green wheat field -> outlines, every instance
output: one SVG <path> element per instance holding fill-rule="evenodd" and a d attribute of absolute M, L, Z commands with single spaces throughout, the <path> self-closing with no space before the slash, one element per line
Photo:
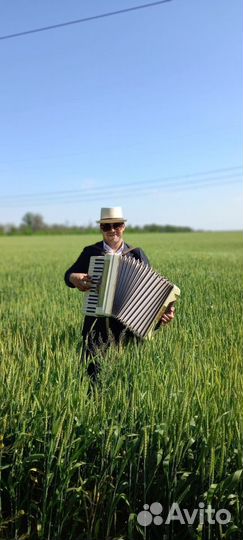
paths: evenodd
<path fill-rule="evenodd" d="M 1 414 L 0 431 L 0 538 L 11 540 L 111 540 L 242 539 L 243 452 L 242 269 L 242 238 L 240 233 L 214 233 L 160 234 L 126 235 L 126 240 L 135 247 L 142 247 L 154 268 L 181 288 L 181 297 L 176 306 L 176 319 L 149 341 L 120 351 L 111 349 L 102 361 L 102 372 L 99 385 L 92 389 L 84 365 L 80 365 L 82 310 L 82 293 L 65 286 L 63 276 L 66 269 L 77 257 L 84 246 L 99 240 L 99 236 L 1 237 L 0 284 L 1 310 L 0 365 Z M 190 513 L 199 508 L 227 509 L 231 517 L 227 524 L 196 519 L 193 524 L 182 524 L 175 520 L 168 524 L 163 523 L 171 505 L 176 502 Z M 144 504 L 150 505 L 156 501 L 162 505 L 163 524 L 142 526 L 136 519 Z"/>

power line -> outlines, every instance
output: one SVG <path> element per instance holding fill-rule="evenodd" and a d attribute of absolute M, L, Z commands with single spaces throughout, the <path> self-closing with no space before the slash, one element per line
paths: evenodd
<path fill-rule="evenodd" d="M 75 197 L 75 199 L 71 199 L 55 201 L 47 201 L 30 203 L 30 202 L 17 205 L 5 205 L 5 208 L 25 208 L 30 206 L 33 207 L 56 206 L 62 204 L 79 204 L 83 202 L 94 202 L 103 200 L 107 200 L 107 194 L 100 194 L 99 196 L 95 196 L 89 199 Z M 206 188 L 206 189 L 219 186 L 224 186 L 230 182 L 226 182 L 216 181 L 218 182 L 207 184 L 203 184 L 195 186 L 180 185 L 175 189 L 171 189 L 171 186 L 165 186 L 165 192 L 176 193 L 183 191 L 193 191 Z M 157 190 L 151 190 L 149 187 L 145 190 L 135 190 L 136 197 L 139 197 L 143 195 L 151 195 L 157 192 Z M 119 195 L 119 199 L 127 198 L 127 194 L 125 192 Z M 233 180 L 230 184 L 241 184 L 241 180 Z M 110 194 L 109 196 L 109 200 L 114 199 L 114 195 Z M 166 204 L 170 202 L 169 197 L 165 202 Z"/>
<path fill-rule="evenodd" d="M 33 29 L 16 33 L 0 36 L 0 40 L 5 40 L 23 36 L 27 35 L 51 30 L 76 24 L 86 23 L 91 21 L 100 19 L 131 12 L 134 11 L 151 8 L 171 1 L 173 0 L 161 0 L 155 2 L 134 6 L 135 7 L 126 8 L 110 12 L 107 12 L 100 14 L 79 19 L 68 21 L 66 22 Z"/>
<path fill-rule="evenodd" d="M 192 179 L 192 183 L 194 183 L 194 179 L 198 178 L 200 182 L 200 176 L 205 177 L 214 175 L 213 178 L 201 178 L 202 181 L 206 180 L 229 179 L 237 176 L 241 176 L 241 172 L 236 172 L 242 170 L 242 166 L 232 166 L 230 167 L 220 168 L 197 172 L 165 177 L 154 179 L 135 181 L 121 184 L 117 186 L 113 184 L 111 184 L 90 188 L 90 193 L 87 195 L 87 188 L 76 190 L 75 189 L 69 190 L 63 190 L 48 192 L 30 193 L 11 195 L 2 195 L 1 200 L 5 201 L 9 199 L 13 200 L 17 199 L 38 197 L 36 198 L 45 197 L 57 197 L 69 195 L 73 195 L 77 196 L 79 194 L 83 196 L 88 195 L 94 195 L 107 192 L 118 192 L 122 190 L 128 190 L 132 188 L 138 188 L 135 186 L 143 187 L 146 183 L 147 185 L 156 184 L 158 188 L 160 183 L 163 188 L 163 182 L 174 182 L 180 180 Z"/>
<path fill-rule="evenodd" d="M 127 197 L 137 191 L 152 190 L 177 187 L 177 189 L 184 186 L 188 186 L 193 188 L 199 185 L 204 185 L 206 186 L 216 182 L 216 184 L 225 182 L 229 184 L 233 181 L 241 182 L 242 174 L 233 174 L 225 176 L 220 175 L 212 177 L 192 179 L 185 181 L 178 180 L 163 182 L 150 181 L 145 184 L 135 184 L 108 187 L 98 188 L 91 190 L 76 190 L 65 193 L 46 195 L 43 194 L 41 198 L 38 194 L 33 194 L 27 198 L 19 199 L 14 199 L 14 197 L 2 200 L 3 204 L 0 206 L 7 205 L 10 203 L 15 203 L 15 205 L 22 204 L 32 204 L 38 201 L 38 203 L 53 202 L 60 202 L 80 198 L 87 201 L 91 200 L 95 197 L 105 196 L 111 198 L 119 198 L 124 192 Z"/>
<path fill-rule="evenodd" d="M 131 186 L 129 191 L 126 189 L 119 193 L 113 191 L 97 193 L 91 193 L 75 195 L 73 199 L 71 194 L 65 200 L 61 199 L 48 200 L 22 201 L 14 201 L 16 204 L 5 204 L 4 207 L 8 207 L 15 208 L 24 207 L 28 205 L 35 206 L 43 206 L 56 204 L 71 204 L 83 202 L 94 202 L 103 199 L 122 198 L 126 197 L 126 198 L 134 193 L 138 196 L 146 194 L 153 194 L 163 190 L 173 192 L 178 192 L 186 190 L 193 190 L 218 186 L 233 185 L 231 184 L 241 183 L 241 178 L 237 179 L 234 176 L 229 183 L 229 178 L 218 178 L 214 179 L 210 178 L 204 179 L 198 179 L 198 181 L 190 181 L 182 183 L 176 183 L 172 184 L 170 183 L 154 186 L 147 185 L 138 190 L 138 187 Z"/>

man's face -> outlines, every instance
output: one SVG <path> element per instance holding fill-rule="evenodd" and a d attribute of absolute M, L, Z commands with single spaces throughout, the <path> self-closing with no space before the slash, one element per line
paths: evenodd
<path fill-rule="evenodd" d="M 111 244 L 110 243 L 119 245 L 121 243 L 123 235 L 125 228 L 125 224 L 123 223 L 115 223 L 113 224 L 100 224 L 100 228 L 103 235 L 104 240 L 107 244 Z"/>

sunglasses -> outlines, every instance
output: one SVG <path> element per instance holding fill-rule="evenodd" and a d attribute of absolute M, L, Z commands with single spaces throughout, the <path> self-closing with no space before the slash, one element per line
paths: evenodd
<path fill-rule="evenodd" d="M 112 229 L 116 230 L 121 228 L 124 224 L 125 223 L 106 223 L 104 224 L 100 224 L 100 228 L 105 232 L 111 231 Z"/>

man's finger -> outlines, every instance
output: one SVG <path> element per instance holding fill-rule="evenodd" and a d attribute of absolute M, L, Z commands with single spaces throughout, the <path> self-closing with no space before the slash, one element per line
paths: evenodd
<path fill-rule="evenodd" d="M 162 317 L 161 318 L 161 324 L 166 324 L 170 322 L 174 319 L 175 314 L 174 313 L 175 310 L 173 308 L 173 310 L 167 313 L 164 313 Z"/>
<path fill-rule="evenodd" d="M 173 313 L 173 315 L 175 311 L 175 307 L 172 305 L 173 306 L 169 305 L 166 311 L 165 310 L 166 315 Z"/>
<path fill-rule="evenodd" d="M 168 322 L 172 319 L 171 318 L 164 314 L 162 318 L 160 319 L 164 322 Z"/>
<path fill-rule="evenodd" d="M 82 292 L 88 291 L 90 290 L 92 285 L 91 282 L 85 281 L 85 280 L 81 282 L 78 288 L 82 291 L 84 291 Z"/>

